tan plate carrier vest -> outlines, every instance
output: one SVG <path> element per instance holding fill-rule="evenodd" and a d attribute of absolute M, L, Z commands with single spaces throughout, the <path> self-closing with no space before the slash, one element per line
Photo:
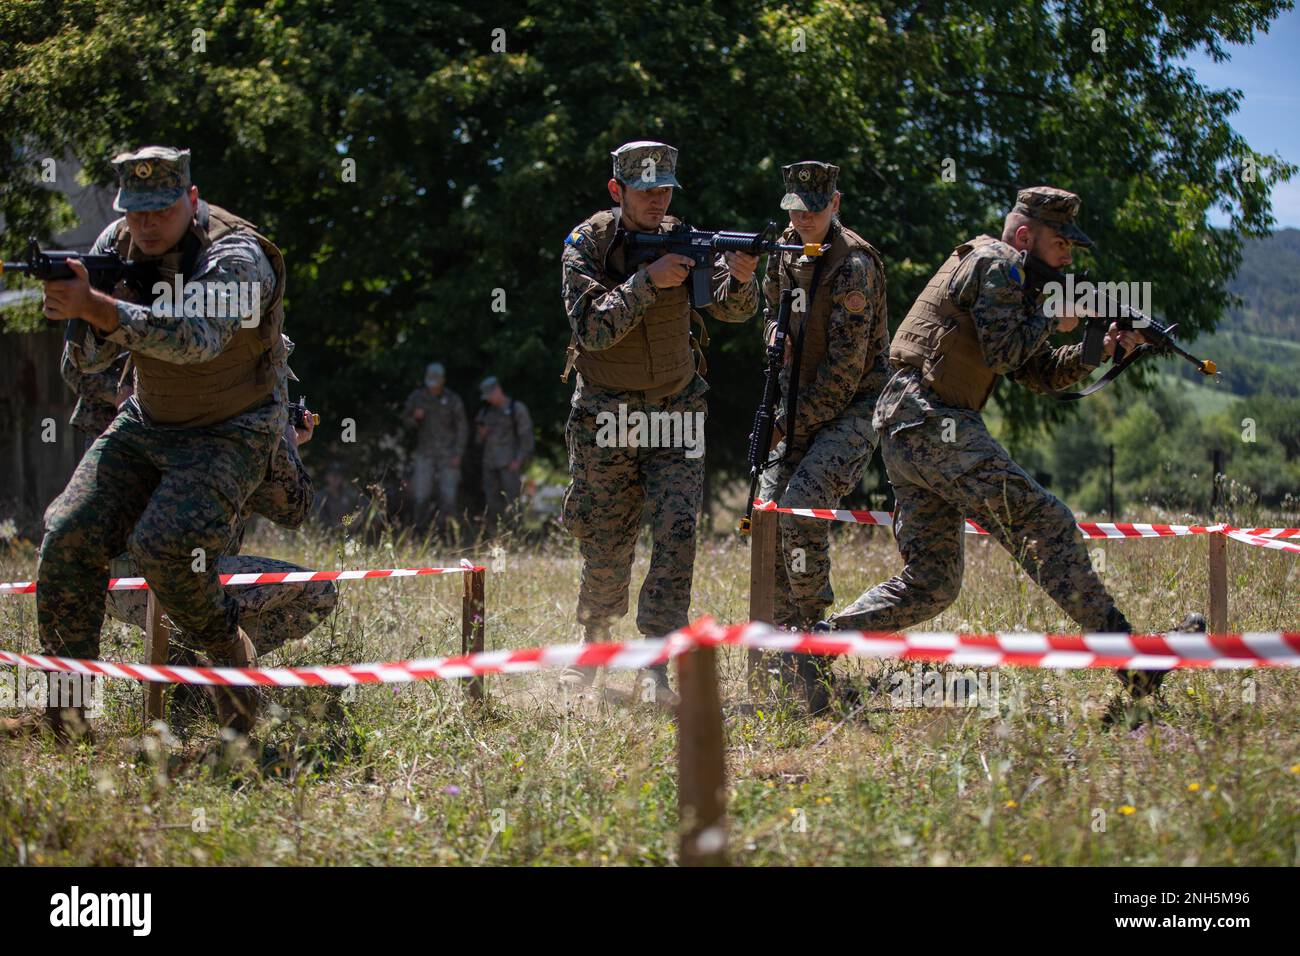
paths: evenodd
<path fill-rule="evenodd" d="M 225 421 L 259 405 L 273 393 L 277 367 L 287 359 L 281 335 L 283 326 L 284 258 L 276 246 L 258 232 L 250 222 L 209 203 L 207 229 L 199 225 L 202 209 L 189 229 L 199 242 L 200 255 L 219 239 L 233 231 L 251 232 L 271 263 L 277 283 L 269 308 L 263 308 L 257 327 L 240 326 L 218 357 L 197 363 L 171 363 L 133 350 L 135 397 L 151 422 L 174 427 L 199 428 Z M 115 249 L 125 260 L 146 258 L 134 247 L 124 218 L 115 237 Z M 159 264 L 159 280 L 171 283 L 181 266 L 182 253 L 174 252 L 163 256 Z"/>
<path fill-rule="evenodd" d="M 646 400 L 655 401 L 680 392 L 692 379 L 697 369 L 696 356 L 700 359 L 699 372 L 706 373 L 702 348 L 708 344 L 703 318 L 690 307 L 687 285 L 683 284 L 676 287 L 657 290 L 655 301 L 647 306 L 640 322 L 612 347 L 595 351 L 583 351 L 574 336 L 570 343 L 571 354 L 576 353 L 576 366 L 586 382 L 611 391 L 641 391 Z M 611 251 L 618 227 L 618 216 L 612 211 L 602 211 L 589 219 L 603 283 L 609 288 L 620 283 L 613 275 L 625 273 L 623 246 Z M 698 323 L 701 333 L 698 343 L 691 331 L 692 322 Z M 669 228 L 679 221 L 666 216 L 660 229 Z"/>
<path fill-rule="evenodd" d="M 878 251 L 855 232 L 840 226 L 831 241 L 830 248 L 820 259 L 824 259 L 816 290 L 808 294 L 811 310 L 805 320 L 800 312 L 792 315 L 789 333 L 791 342 L 796 340 L 800 330 L 797 320 L 803 320 L 804 327 L 799 379 L 802 389 L 811 383 L 827 351 L 829 319 L 833 305 L 831 290 L 835 273 L 852 251 L 862 251 L 870 256 L 880 275 L 884 275 L 883 261 Z M 808 291 L 819 260 L 799 256 L 781 270 L 781 287 L 796 287 Z M 866 358 L 863 373 L 873 364 L 877 355 L 888 346 L 888 331 L 883 323 L 876 333 L 876 339 Z M 782 238 L 782 242 L 803 242 L 791 227 Z"/>
<path fill-rule="evenodd" d="M 925 382 L 946 405 L 978 411 L 983 409 L 999 376 L 987 365 L 971 312 L 958 304 L 950 293 L 951 282 L 962 261 L 974 250 L 1001 241 L 990 236 L 982 235 L 957 247 L 930 280 L 895 333 L 890 347 L 890 362 L 896 368 L 907 366 L 919 369 Z"/>

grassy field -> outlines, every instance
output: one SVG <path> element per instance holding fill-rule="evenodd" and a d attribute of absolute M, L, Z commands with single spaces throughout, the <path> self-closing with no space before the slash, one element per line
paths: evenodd
<path fill-rule="evenodd" d="M 214 742 L 213 726 L 202 716 L 161 736 L 142 727 L 138 685 L 111 681 L 96 746 L 63 751 L 45 742 L 0 740 L 0 864 L 672 864 L 677 853 L 673 717 L 658 710 L 590 702 L 564 707 L 551 674 L 489 678 L 487 713 L 475 717 L 460 685 L 443 683 L 365 687 L 342 698 L 328 690 L 277 691 L 255 748 L 242 755 Z M 728 753 L 731 858 L 738 864 L 1103 865 L 1180 864 L 1295 864 L 1300 861 L 1300 675 L 1293 672 L 1181 672 L 1168 679 L 1162 724 L 1134 732 L 1102 732 L 1097 718 L 1117 683 L 1107 672 L 999 671 L 995 706 L 900 708 L 890 702 L 892 662 L 847 661 L 837 665 L 866 688 L 867 707 L 854 718 L 809 719 L 775 699 L 747 707 L 743 651 L 728 649 L 721 658 Z M 459 578 L 344 583 L 337 613 L 309 638 L 273 659 L 284 664 L 360 662 L 455 652 L 459 647 Z M 578 562 L 570 543 L 557 537 L 547 547 L 505 550 L 504 568 L 488 575 L 488 647 L 521 647 L 572 641 Z M 1189 610 L 1206 610 L 1206 540 L 1178 538 L 1104 544 L 1106 580 L 1135 627 L 1167 630 Z M 928 630 L 1072 629 L 1053 604 L 992 543 L 968 541 L 964 593 Z M 1237 629 L 1296 629 L 1300 558 L 1230 543 L 1231 625 Z M 405 566 L 461 556 L 389 542 L 346 551 L 323 538 L 269 531 L 246 548 L 319 568 Z M 745 618 L 748 545 L 722 535 L 700 544 L 693 611 L 729 621 Z M 834 543 L 838 604 L 896 570 L 897 555 L 886 531 L 839 527 Z M 32 597 L 0 598 L 4 647 L 37 650 Z M 108 623 L 101 653 L 109 659 L 141 659 L 140 634 Z M 0 552 L 0 580 L 30 577 L 36 559 L 29 545 Z M 631 688 L 630 672 L 610 672 L 609 686 Z M 629 618 L 615 637 L 636 637 Z"/>

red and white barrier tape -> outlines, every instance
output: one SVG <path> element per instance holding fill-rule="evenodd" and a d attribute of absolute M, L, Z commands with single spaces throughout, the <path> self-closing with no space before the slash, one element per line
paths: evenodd
<path fill-rule="evenodd" d="M 1286 543 L 1279 539 L 1300 538 L 1300 529 L 1288 528 L 1268 528 L 1240 529 L 1224 524 L 1205 526 L 1195 526 L 1121 522 L 1115 523 L 1081 522 L 1077 526 L 1085 539 L 1123 539 L 1184 536 L 1202 534 L 1224 534 L 1249 544 L 1257 546 L 1300 553 L 1300 546 Z M 756 509 L 819 519 L 888 527 L 893 525 L 893 517 L 889 512 L 840 509 L 778 507 L 775 503 L 756 499 L 754 503 Z M 973 521 L 966 519 L 966 533 L 983 535 L 989 533 Z"/>
<path fill-rule="evenodd" d="M 706 618 L 688 628 L 696 643 L 735 645 L 773 651 L 912 660 L 924 660 L 979 667 L 1010 665 L 1052 669 L 1115 668 L 1146 670 L 1163 670 L 1183 668 L 1232 669 L 1263 667 L 1300 667 L 1300 632 L 1263 632 L 1217 635 L 1194 633 L 1152 634 L 1049 634 L 1041 633 L 969 634 L 929 632 L 888 633 L 840 632 L 813 634 L 787 632 L 755 622 L 720 627 Z"/>
<path fill-rule="evenodd" d="M 485 570 L 484 566 L 477 566 L 464 559 L 459 567 L 434 567 L 332 571 L 266 572 L 227 574 L 218 575 L 223 585 L 241 586 L 259 584 L 302 583 L 316 581 L 332 581 L 415 576 L 437 574 L 462 573 Z M 143 577 L 110 579 L 107 589 L 111 591 L 124 590 L 148 590 L 148 585 Z M 36 592 L 36 581 L 21 581 L 17 582 L 0 583 L 0 594 L 27 594 Z"/>
<path fill-rule="evenodd" d="M 1261 536 L 1238 529 L 1225 527 L 1223 533 L 1233 539 L 1258 547 L 1300 554 L 1300 542 L 1296 543 L 1281 540 L 1282 536 Z M 1295 529 L 1265 529 L 1272 531 L 1277 531 L 1281 530 L 1290 531 Z"/>
<path fill-rule="evenodd" d="M 797 634 L 754 622 L 723 626 L 706 617 L 664 638 L 627 643 L 567 645 L 382 663 L 289 668 L 203 668 L 103 662 L 0 651 L 0 663 L 37 669 L 153 682 L 241 686 L 339 686 L 464 678 L 478 675 L 523 673 L 568 666 L 635 669 L 665 662 L 698 646 L 740 646 L 762 650 L 842 656 L 933 661 L 965 666 L 986 667 L 1008 665 L 1050 669 L 1115 668 L 1157 670 L 1185 668 L 1232 669 L 1267 667 L 1300 667 L 1300 632 L 1265 632 L 1218 635 L 1177 633 L 1168 635 L 1011 633 L 999 634 L 833 632 L 829 634 Z"/>
<path fill-rule="evenodd" d="M 21 665 L 34 669 L 131 679 L 144 682 L 244 686 L 341 686 L 370 683 L 395 683 L 462 678 L 495 673 L 523 673 L 572 665 L 585 667 L 640 668 L 667 661 L 694 646 L 687 631 L 679 631 L 667 638 L 624 644 L 567 645 L 506 651 L 489 651 L 467 655 L 381 663 L 289 668 L 174 667 L 84 660 L 0 651 L 0 664 Z"/>

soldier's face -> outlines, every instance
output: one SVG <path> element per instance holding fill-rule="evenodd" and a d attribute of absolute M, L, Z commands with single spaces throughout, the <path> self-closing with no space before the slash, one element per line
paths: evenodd
<path fill-rule="evenodd" d="M 1071 243 L 1049 226 L 1040 226 L 1032 231 L 1032 242 L 1028 250 L 1034 255 L 1052 267 L 1059 270 L 1072 263 Z"/>
<path fill-rule="evenodd" d="M 147 255 L 153 256 L 162 255 L 178 244 L 188 229 L 193 217 L 198 198 L 198 186 L 191 186 L 188 192 L 170 206 L 162 210 L 126 212 L 125 216 L 133 242 Z"/>
<path fill-rule="evenodd" d="M 645 190 L 626 188 L 615 179 L 611 179 L 608 184 L 610 196 L 621 208 L 621 218 L 635 231 L 656 231 L 663 220 L 672 198 L 673 188 L 668 186 Z"/>
<path fill-rule="evenodd" d="M 789 210 L 791 223 L 806 243 L 817 242 L 823 239 L 827 233 L 833 216 L 838 212 L 840 205 L 840 194 L 837 190 L 828 206 L 818 212 L 811 212 L 804 210 Z"/>

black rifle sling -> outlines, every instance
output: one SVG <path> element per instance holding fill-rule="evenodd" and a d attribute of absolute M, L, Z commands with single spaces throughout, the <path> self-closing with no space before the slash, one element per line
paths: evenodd
<path fill-rule="evenodd" d="M 786 433 L 785 437 L 786 454 L 790 453 L 794 446 L 796 417 L 800 379 L 801 360 L 806 330 L 812 312 L 814 301 L 827 256 L 823 255 L 818 257 L 810 283 L 807 301 L 793 351 L 791 372 L 785 406 Z M 799 288 L 786 265 L 786 274 L 792 288 Z M 831 238 L 833 230 L 827 234 L 827 239 Z"/>
<path fill-rule="evenodd" d="M 1110 384 L 1131 365 L 1144 349 L 1140 346 L 1126 353 L 1119 361 L 1112 361 L 1111 366 L 1104 375 L 1083 389 L 1076 391 L 1053 391 L 1049 393 L 1058 401 L 1065 402 L 1078 400 L 1096 393 Z"/>

